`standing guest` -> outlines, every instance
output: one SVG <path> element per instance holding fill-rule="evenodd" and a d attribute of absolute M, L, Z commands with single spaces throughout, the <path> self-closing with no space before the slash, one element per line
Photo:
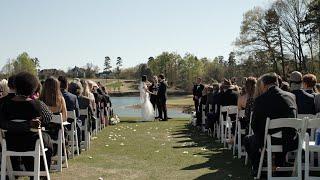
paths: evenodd
<path fill-rule="evenodd" d="M 295 71 L 291 73 L 290 80 L 290 86 L 291 92 L 295 95 L 296 99 L 297 106 L 298 110 L 298 114 L 315 114 L 315 107 L 314 100 L 314 96 L 308 93 L 302 89 L 302 74 L 300 73 L 301 72 Z"/>
<path fill-rule="evenodd" d="M 165 76 L 162 74 L 161 73 L 158 77 L 159 83 L 159 87 L 157 95 L 158 96 L 159 104 L 158 111 L 159 109 L 159 116 L 160 120 L 165 121 L 167 121 L 168 120 L 167 111 L 166 103 L 167 99 L 167 88 L 168 86 L 166 81 L 165 80 Z M 164 116 L 161 115 L 163 114 Z"/>
<path fill-rule="evenodd" d="M 263 147 L 264 141 L 265 130 L 265 126 L 267 118 L 273 119 L 280 118 L 292 118 L 296 117 L 296 113 L 297 109 L 294 95 L 288 92 L 283 91 L 278 87 L 278 83 L 277 76 L 275 73 L 264 74 L 261 78 L 261 87 L 262 94 L 255 99 L 253 110 L 252 122 L 251 126 L 254 133 L 254 135 L 246 137 L 244 145 L 251 161 L 253 168 L 253 175 L 256 176 L 258 170 L 260 155 L 259 149 Z M 295 131 L 291 129 L 279 129 L 276 131 L 272 132 L 272 134 L 277 132 L 282 131 L 282 138 L 274 140 L 276 144 L 283 145 L 283 153 L 276 154 L 275 162 L 277 166 L 282 166 L 285 162 L 286 153 L 293 150 L 297 148 L 297 140 Z"/>
<path fill-rule="evenodd" d="M 149 85 L 148 90 L 151 92 L 150 97 L 150 101 L 153 106 L 153 107 L 156 113 L 156 109 L 157 109 L 159 105 L 157 95 L 158 90 L 159 86 L 158 88 L 159 84 L 158 86 L 158 80 L 157 76 L 154 76 L 152 80 L 152 82 L 150 86 Z M 154 117 L 157 119 L 160 117 Z"/>
<path fill-rule="evenodd" d="M 7 130 L 5 137 L 7 141 L 7 146 L 9 150 L 20 151 L 30 151 L 34 150 L 35 144 L 38 139 L 38 134 L 30 131 L 30 128 L 48 127 L 49 124 L 52 118 L 50 111 L 44 103 L 38 100 L 35 100 L 30 98 L 34 93 L 39 83 L 38 79 L 33 75 L 29 73 L 25 72 L 21 72 L 15 76 L 14 81 L 14 86 L 16 90 L 16 95 L 11 98 L 6 100 L 3 105 L 0 112 L 1 126 L 2 129 Z M 44 145 L 47 149 L 46 154 L 47 159 L 47 163 L 50 170 L 52 152 L 53 148 L 50 136 L 46 132 L 42 132 Z M 33 171 L 34 161 L 33 157 L 21 157 L 22 163 L 28 171 Z M 14 170 L 19 170 L 20 168 L 18 159 L 14 157 L 11 158 Z M 27 120 L 24 122 L 18 123 L 13 121 L 17 119 Z M 41 169 L 45 169 L 42 166 Z"/>
<path fill-rule="evenodd" d="M 202 97 L 202 93 L 204 89 L 204 85 L 202 84 L 202 80 L 199 76 L 196 81 L 196 83 L 193 88 L 193 99 L 196 113 L 197 112 L 199 112 L 199 108 L 200 98 Z"/>

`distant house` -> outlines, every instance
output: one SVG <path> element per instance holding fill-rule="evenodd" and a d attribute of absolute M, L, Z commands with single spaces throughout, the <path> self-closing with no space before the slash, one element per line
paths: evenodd
<path fill-rule="evenodd" d="M 67 74 L 64 71 L 56 69 L 43 69 L 38 72 L 39 79 L 45 79 L 50 76 L 58 77 L 59 76 L 64 76 Z"/>
<path fill-rule="evenodd" d="M 69 70 L 68 72 L 68 76 L 74 78 L 86 78 L 86 70 L 84 68 L 80 68 L 76 66 L 74 68 Z"/>

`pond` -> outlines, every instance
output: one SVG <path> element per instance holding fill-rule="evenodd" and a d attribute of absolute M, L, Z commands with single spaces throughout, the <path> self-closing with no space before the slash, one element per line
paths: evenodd
<path fill-rule="evenodd" d="M 140 98 L 138 97 L 111 97 L 112 104 L 113 108 L 115 114 L 117 114 L 121 117 L 140 117 L 141 115 L 141 109 L 139 108 L 135 108 L 129 107 L 135 105 L 140 104 Z M 189 116 L 188 114 L 182 113 L 182 110 L 180 109 L 172 108 L 168 108 L 168 117 L 175 118 L 188 118 Z"/>

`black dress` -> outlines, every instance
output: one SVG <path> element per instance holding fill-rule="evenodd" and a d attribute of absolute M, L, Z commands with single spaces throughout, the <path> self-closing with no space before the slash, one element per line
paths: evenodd
<path fill-rule="evenodd" d="M 1 112 L 0 117 L 5 125 L 6 132 L 5 136 L 7 143 L 7 147 L 9 150 L 22 151 L 27 151 L 34 150 L 35 144 L 38 139 L 38 134 L 30 131 L 30 121 L 36 118 L 40 118 L 42 128 L 43 127 L 48 127 L 49 124 L 52 118 L 52 115 L 47 107 L 43 102 L 38 100 L 22 101 L 15 101 L 11 99 L 5 102 Z M 51 163 L 51 159 L 53 148 L 50 136 L 45 132 L 42 133 L 43 137 L 44 145 L 48 150 L 46 151 L 46 155 L 49 168 Z M 27 171 L 32 171 L 34 165 L 32 157 L 22 157 L 21 159 Z M 16 158 L 12 158 L 13 169 L 17 170 L 19 169 L 19 165 Z M 20 123 L 18 127 L 16 122 L 12 122 L 16 119 L 26 120 L 26 122 Z M 41 169 L 45 169 L 43 167 L 41 164 Z"/>

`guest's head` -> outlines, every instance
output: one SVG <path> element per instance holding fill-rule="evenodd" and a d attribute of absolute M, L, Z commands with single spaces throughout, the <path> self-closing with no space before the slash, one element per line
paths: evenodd
<path fill-rule="evenodd" d="M 254 97 L 255 98 L 259 97 L 262 93 L 262 84 L 261 86 L 262 83 L 261 78 L 260 76 L 257 80 L 256 86 L 255 90 Z"/>
<path fill-rule="evenodd" d="M 288 82 L 283 81 L 281 85 L 281 89 L 284 91 L 290 92 L 290 86 Z"/>
<path fill-rule="evenodd" d="M 220 90 L 220 84 L 216 82 L 217 83 L 213 83 L 212 86 L 214 91 L 217 92 Z"/>
<path fill-rule="evenodd" d="M 303 83 L 303 88 L 306 89 L 311 89 L 315 91 L 316 91 L 315 85 L 316 87 L 317 80 L 316 76 L 313 74 L 307 74 L 305 75 L 304 75 L 302 79 Z"/>
<path fill-rule="evenodd" d="M 147 80 L 147 76 L 145 75 L 144 74 L 141 78 L 142 83 L 143 82 L 146 82 Z"/>
<path fill-rule="evenodd" d="M 291 73 L 290 78 L 290 87 L 291 91 L 294 90 L 300 90 L 302 87 L 302 75 L 299 71 L 295 71 Z"/>
<path fill-rule="evenodd" d="M 18 73 L 15 78 L 15 86 L 17 95 L 26 96 L 30 97 L 31 96 L 33 95 L 38 87 L 39 81 L 37 78 L 37 77 L 30 73 L 26 72 L 20 72 L 22 73 Z"/>
<path fill-rule="evenodd" d="M 278 77 L 276 73 L 268 73 L 261 76 L 261 87 L 262 93 L 264 93 L 272 86 L 279 86 L 278 81 Z"/>
<path fill-rule="evenodd" d="M 245 82 L 245 88 L 244 88 L 248 96 L 249 97 L 253 97 L 255 92 L 257 81 L 255 77 L 248 77 Z"/>
<path fill-rule="evenodd" d="M 320 83 L 317 83 L 315 86 L 315 87 L 317 90 L 317 92 L 320 92 Z"/>
<path fill-rule="evenodd" d="M 200 77 L 199 76 L 196 80 L 196 83 L 199 84 L 202 82 L 202 78 Z"/>
<path fill-rule="evenodd" d="M 9 91 L 8 82 L 6 79 L 4 79 L 0 81 L 0 98 L 6 96 L 7 95 Z"/>
<path fill-rule="evenodd" d="M 281 87 L 283 80 L 281 76 L 279 75 L 277 75 L 278 79 L 279 88 L 280 87 Z"/>
<path fill-rule="evenodd" d="M 40 99 L 48 106 L 54 107 L 58 105 L 59 103 L 59 97 L 63 96 L 61 95 L 60 86 L 60 82 L 54 77 L 50 77 L 46 79 L 43 85 L 42 92 L 41 91 Z"/>
<path fill-rule="evenodd" d="M 39 99 L 42 86 L 40 82 L 39 83 L 34 93 L 31 98 L 34 99 Z"/>
<path fill-rule="evenodd" d="M 73 94 L 77 96 L 80 96 L 82 93 L 82 86 L 80 82 L 74 82 L 70 83 L 70 84 L 68 88 L 68 91 Z"/>
<path fill-rule="evenodd" d="M 64 76 L 59 76 L 58 79 L 60 83 L 60 89 L 65 90 L 69 89 L 68 88 L 68 81 L 66 77 Z"/>
<path fill-rule="evenodd" d="M 101 91 L 102 89 L 103 93 L 108 94 L 108 92 L 105 86 L 101 86 Z"/>
<path fill-rule="evenodd" d="M 208 86 L 208 93 L 213 93 L 214 91 L 214 90 L 213 86 Z"/>
<path fill-rule="evenodd" d="M 158 83 L 158 77 L 157 76 L 153 76 L 153 81 L 154 83 Z"/>
<path fill-rule="evenodd" d="M 234 89 L 234 85 L 233 87 L 231 80 L 225 79 L 224 78 L 223 85 L 223 89 L 226 90 L 230 89 Z"/>
<path fill-rule="evenodd" d="M 157 77 L 159 77 L 160 81 L 163 81 L 165 78 L 164 74 L 161 74 Z"/>
<path fill-rule="evenodd" d="M 90 94 L 88 82 L 87 81 L 82 79 L 80 82 L 82 86 L 83 90 L 82 92 L 82 96 L 89 97 L 89 92 Z"/>
<path fill-rule="evenodd" d="M 11 93 L 15 93 L 16 89 L 15 91 L 16 88 L 15 87 L 15 79 L 16 75 L 11 75 L 8 79 L 8 85 L 10 94 Z"/>

